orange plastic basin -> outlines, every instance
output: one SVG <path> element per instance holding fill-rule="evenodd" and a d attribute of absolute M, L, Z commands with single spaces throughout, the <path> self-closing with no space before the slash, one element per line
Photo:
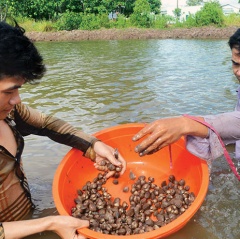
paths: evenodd
<path fill-rule="evenodd" d="M 189 153 L 185 148 L 185 143 L 183 138 L 172 145 L 172 155 L 173 169 L 170 168 L 170 159 L 168 146 L 154 154 L 142 157 L 138 156 L 134 151 L 135 146 L 140 142 L 132 142 L 132 137 L 145 125 L 141 123 L 132 123 L 128 124 L 120 125 L 105 129 L 94 134 L 99 139 L 117 149 L 127 161 L 127 169 L 123 176 L 119 177 L 119 185 L 114 185 L 111 178 L 107 182 L 104 186 L 108 188 L 109 193 L 114 197 L 119 197 L 123 200 L 128 201 L 130 193 L 123 193 L 123 188 L 133 184 L 133 180 L 130 179 L 129 175 L 131 170 L 137 176 L 144 175 L 147 177 L 151 176 L 155 178 L 155 183 L 160 185 L 163 180 L 168 180 L 169 175 L 174 174 L 177 180 L 184 179 L 190 187 L 190 191 L 194 192 L 196 196 L 195 200 L 189 208 L 185 212 L 172 222 L 156 230 L 142 234 L 121 236 L 103 234 L 86 228 L 79 229 L 79 232 L 88 238 L 99 239 L 111 239 L 116 238 L 123 239 L 137 239 L 142 238 L 146 239 L 155 238 L 163 238 L 179 230 L 190 220 L 200 207 L 207 193 L 209 181 L 209 173 L 207 163 L 203 160 Z M 82 152 L 75 149 L 71 149 L 62 160 L 56 171 L 53 182 L 53 196 L 56 207 L 60 215 L 71 215 L 71 210 L 75 205 L 74 200 L 77 196 L 77 189 L 81 189 L 84 184 L 88 181 L 92 181 L 97 175 L 100 172 L 94 168 L 92 162 L 88 159 L 82 156 Z"/>

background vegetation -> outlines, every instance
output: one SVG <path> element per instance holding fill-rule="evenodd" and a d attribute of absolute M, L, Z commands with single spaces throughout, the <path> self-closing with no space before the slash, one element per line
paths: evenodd
<path fill-rule="evenodd" d="M 161 5 L 161 1 L 157 0 L 125 0 L 121 1 L 115 0 L 32 0 L 0 0 L 0 20 L 15 19 L 28 31 L 46 31 L 69 30 L 79 29 L 90 30 L 105 28 L 127 28 L 131 27 L 146 28 L 156 28 L 161 29 L 179 27 L 197 27 L 213 25 L 219 27 L 234 25 L 239 25 L 240 21 L 240 14 L 234 14 L 225 16 L 218 1 L 214 0 L 204 3 L 203 0 L 188 0 L 187 3 L 189 6 L 202 5 L 202 8 L 195 15 L 191 15 L 185 20 L 181 20 L 181 9 L 177 8 L 173 11 L 174 17 L 160 14 Z"/>

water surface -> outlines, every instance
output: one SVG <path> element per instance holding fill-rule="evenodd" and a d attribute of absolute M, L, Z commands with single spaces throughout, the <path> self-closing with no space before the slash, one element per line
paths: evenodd
<path fill-rule="evenodd" d="M 236 100 L 236 90 L 238 83 L 232 74 L 230 50 L 225 40 L 169 40 L 160 40 L 90 41 L 72 42 L 41 42 L 36 44 L 45 59 L 48 71 L 40 84 L 35 86 L 29 85 L 24 86 L 22 90 L 23 101 L 48 114 L 54 114 L 89 133 L 93 133 L 107 127 L 130 122 L 150 122 L 158 118 L 179 115 L 186 113 L 198 115 L 215 114 L 233 110 Z M 239 229 L 239 198 L 239 183 L 229 169 L 225 159 L 221 157 L 212 164 L 211 180 L 207 196 L 201 208 L 185 227 L 175 234 L 168 238 L 172 239 L 233 239 L 240 238 Z M 34 217 L 40 217 L 57 213 L 54 204 L 51 191 L 53 177 L 58 164 L 70 148 L 56 143 L 46 138 L 35 136 L 28 136 L 23 157 L 25 170 L 29 180 L 33 197 L 37 207 Z M 59 238 L 54 233 L 42 233 L 29 238 L 35 238 Z M 232 157 L 234 157 L 233 147 L 228 147 Z"/>

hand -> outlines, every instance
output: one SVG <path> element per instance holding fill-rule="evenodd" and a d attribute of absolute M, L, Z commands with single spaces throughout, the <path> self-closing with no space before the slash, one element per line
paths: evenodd
<path fill-rule="evenodd" d="M 49 216 L 41 218 L 36 219 L 32 219 L 19 221 L 3 222 L 3 225 L 6 239 L 24 238 L 31 235 L 42 232 L 47 231 L 52 231 L 59 235 L 63 239 L 87 239 L 82 235 L 80 235 L 76 230 L 85 227 L 89 227 L 89 223 L 87 220 L 83 220 L 69 216 L 63 216 L 57 215 L 59 216 Z"/>
<path fill-rule="evenodd" d="M 96 154 L 96 162 L 94 165 L 97 169 L 107 171 L 107 168 L 105 167 L 100 166 L 100 163 L 101 161 L 106 159 L 114 165 L 117 166 L 121 166 L 122 168 L 121 172 L 120 173 L 121 175 L 125 172 L 126 168 L 126 162 L 119 152 L 118 155 L 118 159 L 116 159 L 114 155 L 115 149 L 111 147 L 100 141 L 97 141 L 94 145 L 94 150 Z M 109 171 L 106 176 L 108 178 L 112 176 L 115 172 L 116 171 Z"/>
<path fill-rule="evenodd" d="M 53 216 L 53 221 L 54 221 L 52 230 L 57 234 L 63 239 L 85 239 L 87 238 L 82 235 L 81 235 L 77 232 L 77 228 L 78 229 L 86 227 L 89 227 L 89 221 L 85 220 L 78 219 L 71 216 Z"/>
<path fill-rule="evenodd" d="M 145 136 L 147 136 L 140 144 L 136 146 L 135 151 L 135 152 L 139 153 L 140 156 L 145 156 L 143 155 L 151 154 L 172 143 L 178 140 L 182 136 L 183 136 L 185 131 L 184 122 L 184 117 L 177 117 L 173 118 L 168 118 L 157 120 L 147 125 L 141 130 L 133 137 L 133 141 L 137 141 Z"/>

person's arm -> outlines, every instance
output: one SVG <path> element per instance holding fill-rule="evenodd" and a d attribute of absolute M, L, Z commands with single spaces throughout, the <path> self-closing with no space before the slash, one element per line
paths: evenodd
<path fill-rule="evenodd" d="M 220 156 L 223 152 L 217 136 L 214 132 L 208 129 L 208 127 L 192 119 L 182 116 L 178 116 L 180 117 L 166 118 L 155 121 L 147 125 L 133 137 L 133 141 L 137 141 L 144 137 L 143 141 L 136 146 L 135 151 L 142 156 L 157 151 L 166 146 L 176 141 L 182 136 L 186 136 L 188 150 L 196 155 L 206 159 L 214 159 Z M 197 117 L 200 121 L 205 121 L 213 127 L 219 134 L 225 144 L 234 143 L 238 140 L 240 140 L 240 111 L 230 112 L 216 115 L 212 115 L 201 117 Z"/>
<path fill-rule="evenodd" d="M 235 112 L 230 112 L 216 115 L 212 115 L 204 116 L 204 121 L 211 125 L 217 132 L 226 146 L 228 144 L 236 143 L 236 141 L 240 140 L 240 111 L 233 111 Z M 223 154 L 223 148 L 219 140 L 217 135 L 211 130 L 209 130 L 208 137 L 204 138 L 199 137 L 191 135 L 190 134 L 186 136 L 186 146 L 189 151 L 193 154 L 199 157 L 209 160 L 213 160 L 219 157 Z"/>
<path fill-rule="evenodd" d="M 89 158 L 94 162 L 97 160 L 97 163 L 104 159 L 106 159 L 113 164 L 117 166 L 122 166 L 121 174 L 125 173 L 126 167 L 126 162 L 120 152 L 119 154 L 118 161 L 114 156 L 114 149 L 99 140 L 91 135 L 84 132 L 80 130 L 68 123 L 60 119 L 50 115 L 47 115 L 21 103 L 21 104 L 16 105 L 16 108 L 13 113 L 13 117 L 16 123 L 17 127 L 19 131 L 23 136 L 31 134 L 46 136 L 55 141 L 59 143 L 67 145 L 71 147 L 76 148 L 82 151 L 85 157 Z M 107 175 L 109 178 L 113 173 Z M 94 166 L 98 169 L 97 165 Z"/>
<path fill-rule="evenodd" d="M 85 237 L 77 233 L 77 229 L 89 226 L 89 222 L 85 220 L 81 220 L 70 216 L 48 216 L 48 217 L 36 219 L 27 220 L 10 222 L 3 222 L 2 224 L 4 232 L 5 239 L 17 239 L 45 231 L 52 231 L 59 235 L 63 239 L 84 239 Z"/>
<path fill-rule="evenodd" d="M 12 112 L 15 123 L 16 121 L 16 126 L 19 132 L 24 136 L 32 134 L 49 137 L 51 139 L 56 142 L 70 146 L 78 149 L 82 151 L 86 156 L 86 157 L 90 158 L 94 152 L 91 152 L 92 148 L 91 147 L 94 143 L 98 141 L 96 138 L 80 130 L 63 120 L 58 118 L 51 115 L 47 115 L 43 113 L 24 104 L 20 103 L 20 104 L 16 105 L 16 109 Z"/>
<path fill-rule="evenodd" d="M 155 152 L 168 145 L 175 142 L 183 136 L 187 135 L 191 135 L 198 136 L 203 138 L 208 136 L 208 128 L 200 123 L 191 119 L 181 116 L 177 117 L 160 119 L 148 124 L 133 137 L 133 141 L 137 141 L 146 136 L 143 141 L 136 146 L 135 151 L 140 154 L 140 156 Z M 203 117 L 198 117 L 198 119 L 204 121 Z"/>
<path fill-rule="evenodd" d="M 221 138 L 226 144 L 230 143 L 234 143 L 238 140 L 240 140 L 240 111 L 232 111 L 234 112 L 230 112 L 214 115 L 210 115 L 204 116 L 204 120 L 214 128 L 218 133 L 221 137 Z"/>

